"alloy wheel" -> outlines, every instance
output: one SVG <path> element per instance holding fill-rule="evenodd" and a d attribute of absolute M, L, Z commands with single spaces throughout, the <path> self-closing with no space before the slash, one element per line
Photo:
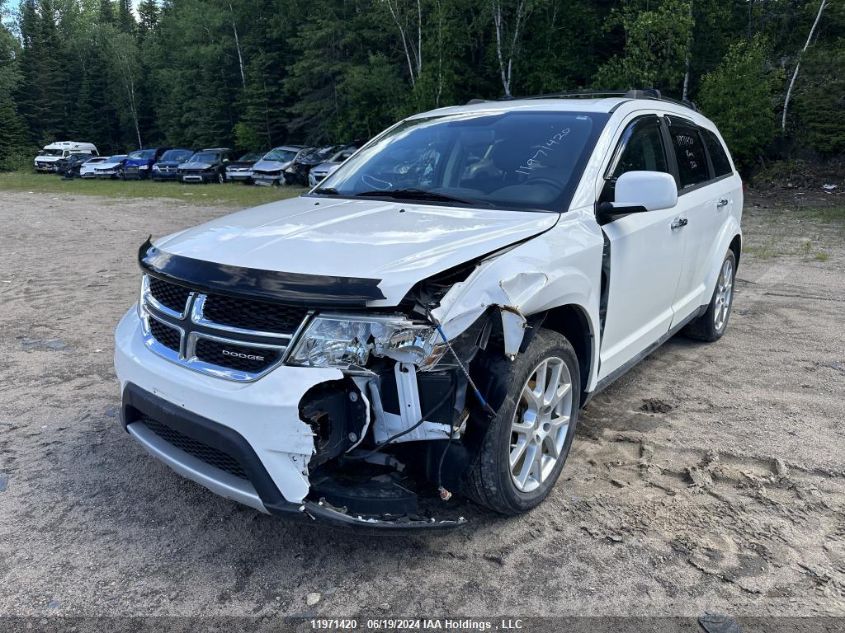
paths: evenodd
<path fill-rule="evenodd" d="M 714 325 L 717 332 L 721 332 L 725 327 L 729 314 L 732 298 L 733 272 L 733 265 L 731 259 L 726 259 L 723 265 L 717 285 L 714 314 Z"/>
<path fill-rule="evenodd" d="M 512 421 L 509 463 L 512 480 L 518 490 L 528 493 L 537 489 L 549 478 L 562 454 L 569 426 L 572 407 L 572 381 L 569 368 L 560 357 L 550 357 L 541 361 L 531 374 L 521 390 L 519 402 Z"/>

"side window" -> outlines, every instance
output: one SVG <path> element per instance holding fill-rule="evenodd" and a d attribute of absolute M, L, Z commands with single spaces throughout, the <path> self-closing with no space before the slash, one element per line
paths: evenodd
<path fill-rule="evenodd" d="M 698 129 L 694 126 L 675 120 L 670 124 L 669 131 L 677 160 L 681 190 L 706 182 L 710 179 L 709 168 L 703 144 Z"/>
<path fill-rule="evenodd" d="M 701 128 L 701 132 L 712 162 L 715 173 L 715 177 L 723 176 L 732 173 L 732 168 L 724 147 L 716 135 L 708 129 Z"/>
<path fill-rule="evenodd" d="M 632 122 L 624 132 L 607 176 L 605 186 L 599 201 L 613 201 L 616 180 L 623 174 L 629 171 L 654 171 L 670 173 L 667 159 L 661 136 L 660 121 L 657 116 L 646 116 Z"/>

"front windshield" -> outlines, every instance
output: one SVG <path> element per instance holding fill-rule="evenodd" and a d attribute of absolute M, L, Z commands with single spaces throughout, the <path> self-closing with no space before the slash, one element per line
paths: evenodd
<path fill-rule="evenodd" d="M 603 113 L 517 111 L 497 113 L 481 112 L 428 117 L 404 121 L 359 151 L 357 156 L 347 161 L 318 188 L 314 193 L 347 197 L 381 197 L 521 210 L 542 210 L 560 212 L 566 210 L 594 145 L 609 116 Z"/>
<path fill-rule="evenodd" d="M 155 157 L 155 150 L 138 150 L 131 152 L 128 156 L 129 159 L 143 160 L 147 160 Z"/>
<path fill-rule="evenodd" d="M 264 156 L 262 160 L 286 163 L 291 161 L 297 156 L 297 151 L 281 149 L 273 149 Z"/>
<path fill-rule="evenodd" d="M 182 162 L 188 159 L 194 153 L 190 150 L 183 150 L 175 149 L 173 150 L 169 150 L 164 153 L 161 158 L 160 161 L 166 162 L 170 161 L 175 162 Z"/>
<path fill-rule="evenodd" d="M 63 154 L 63 150 L 57 149 L 44 149 L 41 153 L 42 156 L 62 156 Z"/>
<path fill-rule="evenodd" d="M 216 162 L 219 156 L 215 153 L 211 152 L 198 152 L 192 156 L 187 162 L 193 163 L 202 162 L 206 163 L 211 162 Z"/>
<path fill-rule="evenodd" d="M 249 153 L 244 155 L 239 158 L 239 162 L 256 162 L 262 158 L 262 154 L 253 153 Z"/>

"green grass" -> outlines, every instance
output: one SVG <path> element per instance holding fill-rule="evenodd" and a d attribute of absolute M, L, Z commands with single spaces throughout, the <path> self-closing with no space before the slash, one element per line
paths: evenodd
<path fill-rule="evenodd" d="M 791 215 L 798 218 L 820 223 L 845 225 L 845 207 L 816 207 L 802 208 L 794 211 Z"/>
<path fill-rule="evenodd" d="M 296 196 L 306 190 L 298 187 L 287 187 L 277 188 L 246 186 L 239 183 L 192 185 L 170 182 L 65 179 L 53 174 L 41 174 L 25 171 L 0 173 L 0 191 L 12 191 L 99 196 L 118 199 L 130 199 L 171 198 L 198 205 L 221 205 L 243 207 L 249 207 Z"/>

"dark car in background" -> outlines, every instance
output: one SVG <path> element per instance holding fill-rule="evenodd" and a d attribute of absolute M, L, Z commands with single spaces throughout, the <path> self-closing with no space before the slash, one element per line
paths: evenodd
<path fill-rule="evenodd" d="M 165 152 L 171 148 L 149 148 L 133 151 L 128 154 L 123 166 L 123 175 L 124 179 L 146 179 L 150 177 L 151 168 Z"/>
<path fill-rule="evenodd" d="M 263 158 L 263 153 L 248 153 L 241 156 L 239 159 L 228 164 L 226 168 L 226 180 L 234 182 L 251 183 L 253 178 L 253 165 Z"/>
<path fill-rule="evenodd" d="M 265 186 L 278 186 L 291 183 L 287 179 L 286 172 L 293 164 L 296 158 L 305 151 L 301 146 L 287 145 L 274 148 L 264 155 L 262 159 L 253 165 L 253 180 L 255 184 Z"/>
<path fill-rule="evenodd" d="M 285 170 L 285 178 L 287 184 L 293 184 L 303 186 L 307 186 L 309 181 L 309 174 L 311 169 L 329 160 L 343 146 L 333 145 L 315 148 L 311 148 L 307 151 L 301 152 L 294 161 L 292 165 Z"/>
<path fill-rule="evenodd" d="M 82 165 L 94 158 L 94 155 L 85 153 L 87 154 L 73 154 L 57 162 L 56 168 L 56 172 L 64 178 L 71 179 L 80 177 L 80 169 Z"/>
<path fill-rule="evenodd" d="M 208 183 L 213 182 L 224 183 L 226 179 L 226 167 L 230 161 L 230 148 L 208 148 L 196 152 L 186 161 L 180 165 L 178 171 L 181 183 Z"/>
<path fill-rule="evenodd" d="M 151 177 L 153 181 L 176 180 L 180 179 L 178 171 L 180 165 L 186 161 L 194 154 L 194 150 L 185 148 L 173 148 L 165 151 L 151 169 Z"/>

